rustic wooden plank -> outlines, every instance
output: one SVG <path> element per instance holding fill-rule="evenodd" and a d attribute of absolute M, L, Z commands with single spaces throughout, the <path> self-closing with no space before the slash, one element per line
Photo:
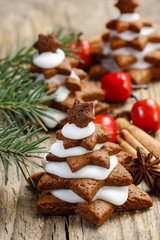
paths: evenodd
<path fill-rule="evenodd" d="M 121 239 L 119 240 L 146 239 L 159 239 L 160 225 L 159 220 L 160 204 L 158 198 L 154 196 L 154 207 L 149 210 L 119 213 L 113 213 L 111 217 L 105 222 L 101 226 L 97 227 L 91 224 L 77 216 L 59 217 L 61 216 L 46 216 L 36 213 L 36 206 L 37 193 L 28 187 L 22 176 L 20 182 L 17 181 L 16 172 L 14 167 L 9 168 L 9 174 L 10 178 L 7 187 L 4 186 L 4 173 L 1 165 L 0 183 L 1 187 L 0 192 L 0 239 L 9 240 L 33 240 L 53 239 L 56 240 L 70 240 L 74 239 L 85 240 L 91 239 L 96 240 Z M 93 0 L 83 0 L 79 1 L 71 0 L 50 0 L 46 1 L 40 0 L 29 0 L 25 1 L 17 0 L 0 0 L 0 18 L 1 22 L 0 35 L 0 42 L 5 46 L 4 51 L 14 42 L 20 42 L 26 39 L 31 39 L 36 36 L 40 32 L 46 33 L 53 29 L 53 25 L 57 29 L 62 25 L 68 30 L 84 31 L 85 36 L 90 36 L 104 31 L 106 21 L 118 13 L 113 6 L 114 0 L 103 0 L 99 1 Z M 150 16 L 158 30 L 160 21 L 159 16 L 160 0 L 140 0 L 141 5 L 139 9 L 143 16 Z M 149 89 L 136 91 L 139 98 L 145 98 L 150 97 L 156 99 L 160 104 L 160 96 L 159 92 L 160 86 L 160 82 L 156 81 L 149 84 Z M 130 111 L 135 99 L 130 99 L 122 105 L 113 103 L 112 107 L 116 113 L 125 109 Z M 47 140 L 45 145 L 49 148 L 54 139 L 54 132 L 50 130 L 51 139 Z M 30 172 L 37 172 L 37 169 L 30 167 Z M 160 130 L 155 136 L 160 140 Z M 41 136 L 46 135 L 42 131 Z"/>

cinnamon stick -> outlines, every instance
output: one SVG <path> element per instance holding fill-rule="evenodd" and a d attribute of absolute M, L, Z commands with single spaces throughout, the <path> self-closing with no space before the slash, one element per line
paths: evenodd
<path fill-rule="evenodd" d="M 153 152 L 153 154 L 156 158 L 160 157 L 160 142 L 159 142 L 151 136 L 141 129 L 130 123 L 130 122 L 123 118 L 120 118 L 116 119 L 116 121 L 117 125 L 119 129 L 119 130 L 126 129 L 127 129 L 130 134 L 144 146 L 149 152 Z"/>
<path fill-rule="evenodd" d="M 120 136 L 130 145 L 135 149 L 138 147 L 142 147 L 144 150 L 147 156 L 149 153 L 149 152 L 145 146 L 139 141 L 126 129 L 122 129 L 120 132 Z M 156 157 L 153 157 L 153 161 L 155 158 Z"/>
<path fill-rule="evenodd" d="M 130 145 L 122 138 L 119 136 L 117 136 L 116 140 L 117 142 L 123 150 L 130 154 L 133 158 L 136 158 L 137 157 L 137 153 L 135 149 Z"/>

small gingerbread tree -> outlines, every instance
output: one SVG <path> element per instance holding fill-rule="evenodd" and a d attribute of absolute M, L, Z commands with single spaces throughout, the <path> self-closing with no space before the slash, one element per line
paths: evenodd
<path fill-rule="evenodd" d="M 66 112 L 72 105 L 77 96 L 85 101 L 92 101 L 96 100 L 95 105 L 95 110 L 97 114 L 101 112 L 107 112 L 109 105 L 98 101 L 103 100 L 104 96 L 102 89 L 98 87 L 93 84 L 87 82 L 87 74 L 82 70 L 77 68 L 78 62 L 77 60 L 71 57 L 65 55 L 64 51 L 61 48 L 60 50 L 61 44 L 57 39 L 55 34 L 51 34 L 47 35 L 40 34 L 38 40 L 33 46 L 38 50 L 38 54 L 33 58 L 33 64 L 30 69 L 32 72 L 37 73 L 39 78 L 43 79 L 43 81 L 48 83 L 48 90 L 50 90 L 51 94 L 55 93 L 55 100 L 49 103 L 50 106 L 60 111 L 56 112 L 52 115 L 57 121 L 51 121 L 46 117 L 42 117 L 42 119 L 46 125 L 50 128 L 55 127 L 58 123 L 58 121 L 63 125 L 67 120 L 67 116 Z"/>
<path fill-rule="evenodd" d="M 77 214 L 83 218 L 97 225 L 99 225 L 109 217 L 114 210 L 128 210 L 148 208 L 148 207 L 152 206 L 152 201 L 148 194 L 143 191 L 132 184 L 132 178 L 128 171 L 122 166 L 130 157 L 128 154 L 122 151 L 119 145 L 109 142 L 110 134 L 101 128 L 101 125 L 93 123 L 94 117 L 93 103 L 89 102 L 84 102 L 80 99 L 76 99 L 72 107 L 68 110 L 69 122 L 60 130 L 56 134 L 56 142 L 52 145 L 49 153 L 44 157 L 43 164 L 45 172 L 33 175 L 32 178 L 38 190 L 42 192 L 42 194 L 38 200 L 37 205 L 38 211 L 47 214 L 61 215 L 66 214 Z"/>
<path fill-rule="evenodd" d="M 152 23 L 143 19 L 135 10 L 138 5 L 136 0 L 119 0 L 115 5 L 120 11 L 119 17 L 108 22 L 106 26 L 110 31 L 103 35 L 104 44 L 102 48 L 101 63 L 103 67 L 96 70 L 96 72 L 102 69 L 106 74 L 106 71 L 110 72 L 125 71 L 129 73 L 132 79 L 135 84 L 142 84 L 147 83 L 154 78 L 160 78 L 160 53 L 160 34 L 156 32 L 152 26 Z M 92 75 L 94 75 L 94 71 L 92 71 Z"/>

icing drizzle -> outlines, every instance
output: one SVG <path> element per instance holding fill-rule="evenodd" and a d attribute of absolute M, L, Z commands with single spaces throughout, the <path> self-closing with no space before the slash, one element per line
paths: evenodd
<path fill-rule="evenodd" d="M 75 139 L 76 140 L 85 138 L 90 136 L 94 133 L 95 129 L 95 124 L 92 122 L 90 122 L 87 127 L 81 128 L 77 127 L 75 124 L 71 124 L 67 123 L 62 129 L 62 133 L 64 137 L 71 139 Z"/>
<path fill-rule="evenodd" d="M 92 201 L 94 201 L 98 199 L 106 201 L 111 203 L 115 205 L 121 205 L 125 203 L 128 197 L 128 186 L 117 187 L 113 186 L 104 186 L 97 192 Z M 60 189 L 58 190 L 51 190 L 50 193 L 56 197 L 64 201 L 70 202 L 71 203 L 75 203 L 84 202 L 86 201 L 71 190 L 65 189 Z M 122 197 L 119 197 L 120 196 Z"/>
<path fill-rule="evenodd" d="M 65 119 L 67 118 L 67 114 L 65 112 L 57 111 L 58 112 L 54 111 L 46 111 L 45 113 L 50 116 L 54 118 L 56 120 L 51 119 L 46 116 L 41 115 L 41 118 L 47 128 L 51 128 L 49 129 L 56 127 L 60 121 Z"/>
<path fill-rule="evenodd" d="M 61 158 L 65 158 L 71 156 L 78 156 L 86 154 L 93 151 L 99 150 L 104 144 L 96 144 L 93 150 L 91 151 L 88 150 L 80 146 L 70 148 L 66 149 L 64 149 L 63 143 L 64 142 L 60 140 L 56 140 L 56 142 L 52 144 L 51 148 L 50 150 L 52 154 L 56 156 Z"/>
<path fill-rule="evenodd" d="M 46 52 L 39 54 L 36 55 L 33 59 L 33 63 L 37 66 L 41 68 L 47 69 L 56 67 L 60 65 L 63 61 L 65 57 L 65 53 L 60 49 L 58 49 L 57 48 L 56 53 L 50 52 Z"/>
<path fill-rule="evenodd" d="M 110 168 L 108 169 L 98 166 L 94 165 L 88 165 L 73 173 L 70 169 L 69 164 L 68 166 L 67 162 L 51 162 L 46 160 L 46 157 L 44 157 L 42 165 L 43 165 L 46 172 L 56 175 L 60 177 L 67 178 L 89 178 L 98 180 L 102 180 L 106 179 L 116 166 L 118 162 L 117 158 L 115 155 L 111 155 L 113 156 L 110 156 Z"/>
<path fill-rule="evenodd" d="M 138 21 L 140 19 L 140 15 L 137 13 L 124 13 L 126 14 L 122 14 L 116 19 L 123 22 L 131 22 Z"/>

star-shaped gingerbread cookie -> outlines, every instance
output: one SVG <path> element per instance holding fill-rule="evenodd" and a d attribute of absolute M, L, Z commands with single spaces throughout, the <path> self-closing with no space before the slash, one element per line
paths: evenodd
<path fill-rule="evenodd" d="M 115 4 L 116 7 L 119 8 L 119 9 L 122 14 L 125 13 L 133 13 L 135 9 L 138 5 L 137 1 L 135 0 L 119 0 L 118 3 Z"/>
<path fill-rule="evenodd" d="M 95 124 L 95 132 L 90 136 L 83 139 L 76 140 L 70 139 L 67 138 L 63 136 L 62 131 L 63 130 L 58 130 L 56 133 L 56 138 L 59 140 L 63 141 L 63 145 L 65 149 L 71 148 L 73 147 L 80 146 L 88 150 L 93 150 L 96 144 L 100 144 L 110 140 L 110 135 L 107 131 L 103 130 L 100 124 Z"/>
<path fill-rule="evenodd" d="M 81 128 L 87 127 L 89 123 L 93 121 L 95 119 L 94 112 L 94 106 L 92 102 L 85 102 L 82 100 L 78 98 L 77 98 L 74 103 L 72 107 L 67 111 L 68 115 L 69 122 L 70 124 L 73 123 L 78 127 Z"/>
<path fill-rule="evenodd" d="M 40 54 L 44 52 L 51 52 L 55 53 L 57 49 L 61 47 L 62 45 L 57 39 L 55 34 L 53 33 L 51 34 L 46 35 L 40 34 L 39 35 L 39 40 L 38 38 L 37 42 L 32 46 L 37 49 L 39 53 Z"/>
<path fill-rule="evenodd" d="M 43 73 L 46 79 L 48 79 L 56 75 L 56 74 L 60 74 L 68 76 L 71 74 L 72 69 L 78 65 L 78 61 L 76 59 L 69 57 L 65 57 L 65 58 L 62 63 L 58 66 L 54 68 L 46 69 L 42 69 L 42 73 Z"/>

